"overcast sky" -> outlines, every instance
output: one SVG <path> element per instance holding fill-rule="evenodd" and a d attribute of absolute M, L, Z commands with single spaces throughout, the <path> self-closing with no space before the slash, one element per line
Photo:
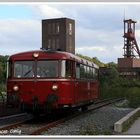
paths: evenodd
<path fill-rule="evenodd" d="M 9 4 L 0 5 L 0 55 L 10 55 L 18 52 L 32 50 L 41 48 L 41 21 L 42 19 L 66 17 L 70 18 L 75 19 L 76 27 L 76 53 L 78 53 L 92 57 L 96 57 L 105 63 L 113 61 L 116 62 L 118 57 L 122 57 L 123 53 L 123 26 L 124 10 L 125 12 L 125 19 L 131 18 L 137 21 L 136 28 L 136 36 L 139 45 L 140 43 L 140 4 L 101 4 L 89 3 L 79 4 L 81 3 L 73 4 L 65 4 L 61 3 L 53 4 L 48 4 L 43 4 L 13 4 Z"/>

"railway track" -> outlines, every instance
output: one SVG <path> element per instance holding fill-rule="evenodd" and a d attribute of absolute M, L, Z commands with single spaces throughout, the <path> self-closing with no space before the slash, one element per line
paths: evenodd
<path fill-rule="evenodd" d="M 46 131 L 51 128 L 56 126 L 57 125 L 69 120 L 80 115 L 82 115 L 89 112 L 93 110 L 95 110 L 107 105 L 117 102 L 124 99 L 120 98 L 118 99 L 108 100 L 98 101 L 93 105 L 89 106 L 88 110 L 86 110 L 82 112 L 81 111 L 73 113 L 74 114 L 70 113 L 73 115 L 69 115 L 59 118 L 60 119 L 55 119 L 50 121 L 46 121 L 39 123 L 30 122 L 32 123 L 28 122 L 27 124 L 27 121 L 23 122 L 16 123 L 14 124 L 8 125 L 2 128 L 0 128 L 0 132 L 6 130 L 7 130 L 7 134 L 11 134 L 11 133 L 15 135 L 19 135 L 19 131 L 21 135 L 39 135 L 43 132 Z M 12 133 L 11 131 L 12 129 Z M 14 132 L 16 133 L 13 133 Z"/>
<path fill-rule="evenodd" d="M 62 123 L 71 119 L 77 116 L 82 115 L 85 113 L 87 113 L 93 110 L 95 110 L 107 105 L 114 103 L 118 101 L 120 101 L 124 99 L 122 98 L 118 98 L 120 99 L 116 99 L 110 100 L 111 99 L 107 100 L 109 99 L 106 100 L 98 101 L 93 105 L 89 107 L 89 109 L 83 112 L 79 112 L 72 115 L 68 117 L 64 118 L 61 119 L 56 121 L 49 124 L 47 124 L 41 128 L 36 130 L 37 131 L 32 132 L 31 135 L 38 135 L 45 131 L 46 131 L 50 128 Z"/>
<path fill-rule="evenodd" d="M 29 114 L 25 113 L 21 113 L 13 115 L 9 115 L 1 117 L 0 118 L 0 125 L 1 123 L 0 130 L 0 134 L 8 134 L 9 131 L 10 133 L 11 128 L 13 130 L 15 128 L 22 125 L 24 123 L 29 120 L 33 118 L 33 116 Z"/>
<path fill-rule="evenodd" d="M 26 113 L 21 113 L 19 114 L 12 115 L 4 116 L 0 117 L 0 121 L 3 120 L 13 118 L 22 116 L 26 116 L 28 114 Z"/>

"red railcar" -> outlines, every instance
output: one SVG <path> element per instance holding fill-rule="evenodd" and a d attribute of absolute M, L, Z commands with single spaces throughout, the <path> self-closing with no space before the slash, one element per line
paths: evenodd
<path fill-rule="evenodd" d="M 98 68 L 99 67 L 95 64 L 86 60 L 82 59 L 79 57 L 67 52 L 56 51 L 52 51 L 36 50 L 38 51 L 33 51 L 20 53 L 10 56 L 8 60 L 8 68 L 7 91 L 7 103 L 10 105 L 20 105 L 21 108 L 28 111 L 37 111 L 35 110 L 41 111 L 41 110 L 45 111 L 49 110 L 58 109 L 78 107 L 84 107 L 94 102 L 99 96 Z"/>

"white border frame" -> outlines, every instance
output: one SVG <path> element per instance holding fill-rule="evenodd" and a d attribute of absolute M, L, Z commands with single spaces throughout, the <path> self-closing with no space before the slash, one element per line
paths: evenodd
<path fill-rule="evenodd" d="M 86 5 L 87 4 L 99 4 L 110 5 L 114 4 L 119 5 L 126 5 L 124 4 L 130 5 L 134 5 L 139 4 L 140 6 L 140 0 L 134 0 L 132 3 L 132 0 L 114 0 L 113 2 L 110 0 L 19 0 L 8 0 L 5 2 L 4 0 L 0 0 L 0 5 L 20 5 L 35 4 L 33 5 L 40 4 L 70 4 L 75 5 L 82 4 Z M 48 135 L 50 136 L 42 135 L 32 135 L 34 136 L 26 135 L 17 136 L 9 135 L 0 135 L 0 139 L 8 139 L 6 140 L 14 139 L 12 140 L 16 139 L 20 140 L 20 139 L 24 140 L 31 139 L 44 139 L 51 140 L 62 139 L 66 140 L 75 139 L 89 139 L 102 140 L 107 139 L 124 140 L 122 139 L 131 140 L 138 139 L 140 140 L 140 135 L 95 135 L 91 136 L 91 135 L 88 136 L 78 135 L 79 136 L 75 135 L 70 136 L 64 135 L 66 136 L 54 135 L 56 136 Z M 38 2 L 39 1 L 41 2 Z"/>

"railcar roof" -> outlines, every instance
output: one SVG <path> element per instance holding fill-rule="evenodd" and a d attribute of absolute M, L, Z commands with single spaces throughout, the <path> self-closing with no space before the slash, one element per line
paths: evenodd
<path fill-rule="evenodd" d="M 38 53 L 39 55 L 39 57 L 37 58 L 42 59 L 66 59 L 75 60 L 79 62 L 79 63 L 83 63 L 87 65 L 94 66 L 95 68 L 99 68 L 99 66 L 94 63 L 87 60 L 81 58 L 71 53 L 59 51 L 53 51 L 49 50 L 51 51 L 41 50 L 32 50 L 34 51 L 30 51 L 18 53 L 14 54 L 9 57 L 9 60 L 26 60 L 33 59 L 33 55 L 34 53 Z"/>

